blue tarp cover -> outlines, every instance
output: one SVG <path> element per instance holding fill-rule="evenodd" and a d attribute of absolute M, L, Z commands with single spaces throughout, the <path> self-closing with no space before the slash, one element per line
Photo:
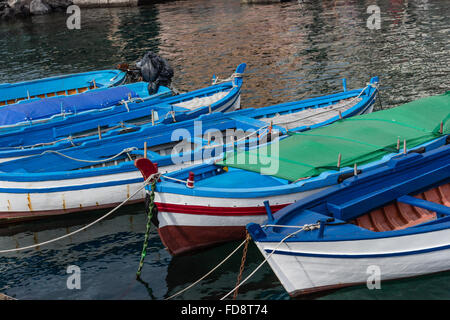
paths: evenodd
<path fill-rule="evenodd" d="M 88 110 L 106 108 L 117 104 L 122 100 L 128 100 L 128 96 L 135 97 L 139 96 L 135 92 L 126 87 L 116 87 L 102 90 L 97 90 L 71 96 L 65 96 L 38 100 L 30 102 L 10 105 L 0 108 L 0 126 L 12 125 L 18 123 L 26 121 L 30 121 L 49 118 L 55 115 L 65 113 L 77 113 Z"/>

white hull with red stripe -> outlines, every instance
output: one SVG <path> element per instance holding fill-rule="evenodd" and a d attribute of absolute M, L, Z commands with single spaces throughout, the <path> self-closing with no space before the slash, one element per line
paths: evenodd
<path fill-rule="evenodd" d="M 268 218 L 263 202 L 269 200 L 272 213 L 288 205 L 326 188 L 320 188 L 312 190 L 275 196 L 256 198 L 218 198 L 200 197 L 159 192 L 155 193 L 155 202 L 158 208 L 158 231 L 162 241 L 171 253 L 175 255 L 233 240 L 237 240 L 245 236 L 245 226 L 252 222 L 261 223 Z"/>

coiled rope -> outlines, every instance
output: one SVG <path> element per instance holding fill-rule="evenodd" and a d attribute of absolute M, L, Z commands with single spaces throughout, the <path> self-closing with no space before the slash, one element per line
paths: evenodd
<path fill-rule="evenodd" d="M 113 209 L 101 217 L 92 222 L 87 225 L 68 234 L 46 241 L 36 244 L 24 247 L 4 250 L 0 250 L 0 254 L 21 251 L 34 248 L 52 243 L 63 239 L 69 237 L 82 231 L 86 229 L 103 220 L 115 212 L 124 205 L 137 194 L 146 187 L 153 178 L 155 174 L 145 180 L 143 184 L 139 187 L 137 191 L 136 191 L 121 203 Z"/>

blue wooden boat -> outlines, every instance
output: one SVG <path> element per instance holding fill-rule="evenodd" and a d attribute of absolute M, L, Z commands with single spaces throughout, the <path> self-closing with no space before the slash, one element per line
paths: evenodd
<path fill-rule="evenodd" d="M 244 141 L 231 142 L 227 145 L 225 135 L 223 143 L 210 139 L 210 133 L 218 134 L 230 130 L 231 134 L 237 129 L 256 132 L 268 127 L 266 123 L 243 115 L 245 110 L 228 113 L 215 113 L 203 115 L 196 119 L 155 126 L 143 126 L 133 132 L 117 132 L 113 135 L 105 135 L 102 139 L 87 141 L 78 146 L 56 151 L 48 149 L 41 154 L 0 163 L 0 200 L 5 206 L 0 205 L 0 222 L 13 222 L 25 219 L 112 207 L 123 201 L 141 187 L 143 180 L 133 161 L 140 158 L 146 157 L 159 165 L 162 173 L 177 170 L 216 156 L 217 150 L 240 145 L 259 138 L 254 136 Z M 131 198 L 131 203 L 145 200 L 145 190 Z M 179 133 L 190 136 L 179 141 L 173 135 Z M 273 126 L 273 129 L 283 131 L 281 127 Z"/>
<path fill-rule="evenodd" d="M 158 92 L 150 96 L 148 92 L 146 82 L 139 82 L 114 87 L 102 88 L 74 95 L 41 99 L 37 99 L 5 106 L 1 108 L 0 119 L 0 132 L 16 131 L 23 127 L 33 126 L 39 124 L 49 122 L 53 123 L 62 119 L 94 110 L 102 110 L 126 103 L 130 103 L 137 100 L 141 102 L 156 97 L 166 96 L 171 93 L 170 89 L 161 86 Z"/>
<path fill-rule="evenodd" d="M 268 211 L 268 220 L 261 225 L 254 223 L 247 225 L 247 229 L 261 252 L 288 293 L 293 296 L 358 284 L 365 284 L 371 289 L 381 286 L 380 281 L 410 277 L 450 270 L 450 144 L 429 151 L 396 156 L 379 168 L 348 179 L 342 183 L 297 202 L 273 214 Z"/>
<path fill-rule="evenodd" d="M 338 184 L 356 173 L 374 169 L 400 153 L 422 149 L 431 150 L 448 142 L 446 135 L 450 133 L 450 92 L 446 94 L 420 99 L 398 107 L 344 119 L 328 125 L 307 131 L 290 133 L 289 136 L 251 149 L 228 153 L 223 160 L 202 164 L 165 175 L 180 180 L 195 180 L 194 187 L 190 188 L 183 184 L 163 177 L 156 187 L 155 201 L 157 208 L 158 231 L 162 241 L 172 255 L 176 255 L 218 244 L 243 238 L 245 234 L 245 225 L 251 222 L 263 222 L 265 215 L 263 200 L 269 200 L 271 210 L 275 212 L 286 206 L 329 187 Z"/>
<path fill-rule="evenodd" d="M 246 65 L 242 64 L 237 67 L 233 80 L 174 96 L 167 96 L 171 92 L 166 88 L 160 87 L 159 94 L 150 97 L 144 101 L 133 98 L 120 104 L 101 109 L 89 110 L 70 115 L 59 115 L 49 121 L 11 128 L 6 131 L 0 131 L 0 144 L 2 150 L 14 150 L 18 147 L 25 149 L 33 149 L 43 144 L 52 143 L 63 141 L 71 145 L 73 140 L 79 137 L 98 139 L 98 134 L 104 135 L 118 127 L 125 127 L 136 131 L 135 127 L 147 123 L 154 125 L 161 123 L 178 122 L 195 118 L 203 114 L 214 112 L 227 112 L 240 108 L 240 94 L 243 81 L 242 76 Z M 137 88 L 137 92 L 146 88 L 145 84 L 133 84 L 142 88 Z"/>
<path fill-rule="evenodd" d="M 0 106 L 12 104 L 23 101 L 60 96 L 72 95 L 99 88 L 111 87 L 123 83 L 126 77 L 126 73 L 119 70 L 102 70 L 75 74 L 71 74 L 52 77 L 10 84 L 8 83 L 0 84 Z"/>

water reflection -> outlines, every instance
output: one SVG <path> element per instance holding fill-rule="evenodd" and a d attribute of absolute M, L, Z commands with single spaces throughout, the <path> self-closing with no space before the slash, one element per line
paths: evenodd
<path fill-rule="evenodd" d="M 169 2 L 134 8 L 117 8 L 82 10 L 82 30 L 68 30 L 65 26 L 66 16 L 62 14 L 36 17 L 31 21 L 4 24 L 0 32 L 1 53 L 0 81 L 13 81 L 62 73 L 112 67 L 118 63 L 136 61 L 148 50 L 154 50 L 168 58 L 175 70 L 175 86 L 183 90 L 190 90 L 207 85 L 213 74 L 228 76 L 240 62 L 245 62 L 249 65 L 242 100 L 243 107 L 258 107 L 341 90 L 341 78 L 348 78 L 350 88 L 363 87 L 371 76 L 379 75 L 382 82 L 384 107 L 391 107 L 424 96 L 441 93 L 449 88 L 449 31 L 446 19 L 450 10 L 450 2 L 434 1 L 378 1 L 382 15 L 381 30 L 368 30 L 366 26 L 368 15 L 366 9 L 373 1 L 307 1 L 262 5 L 244 5 L 238 0 L 196 0 Z"/>
<path fill-rule="evenodd" d="M 147 50 L 154 50 L 167 57 L 175 70 L 175 86 L 182 90 L 189 90 L 209 85 L 213 73 L 227 78 L 241 61 L 248 64 L 242 95 L 242 106 L 258 107 L 341 90 L 341 78 L 348 78 L 348 88 L 364 87 L 371 76 L 379 75 L 382 84 L 381 101 L 384 109 L 425 96 L 442 93 L 450 88 L 450 30 L 448 22 L 450 2 L 437 0 L 410 1 L 404 0 L 378 0 L 382 18 L 380 30 L 367 30 L 367 5 L 374 4 L 371 0 L 319 1 L 308 0 L 266 5 L 244 5 L 238 0 L 190 0 L 162 3 L 134 8 L 117 8 L 82 10 L 82 30 L 67 30 L 65 14 L 54 14 L 0 25 L 0 82 L 12 82 L 58 74 L 112 67 L 121 62 L 138 60 Z M 139 261 L 146 221 L 143 208 L 139 205 L 127 208 L 118 215 L 68 239 L 33 250 L 0 257 L 0 291 L 21 299 L 163 299 L 182 289 L 205 274 L 238 245 L 233 243 L 185 257 L 172 258 L 163 247 L 155 230 L 151 233 L 151 242 L 142 277 L 146 285 L 136 281 L 135 274 Z M 448 298 L 449 273 L 411 280 L 406 280 L 383 285 L 383 290 L 374 292 L 361 287 L 340 290 L 322 297 L 326 299 L 342 298 L 383 299 L 393 297 L 412 298 Z M 82 219 L 65 217 L 0 229 L 0 248 L 20 247 L 68 233 L 95 219 L 90 212 Z M 217 299 L 227 293 L 235 285 L 241 257 L 237 254 L 217 272 L 194 289 L 178 297 L 184 299 Z M 240 290 L 239 299 L 288 299 L 287 295 L 267 264 Z M 70 292 L 65 286 L 66 277 L 65 268 L 70 264 L 78 264 L 83 271 L 83 290 Z M 263 259 L 253 244 L 249 251 L 246 272 L 253 270 Z"/>

